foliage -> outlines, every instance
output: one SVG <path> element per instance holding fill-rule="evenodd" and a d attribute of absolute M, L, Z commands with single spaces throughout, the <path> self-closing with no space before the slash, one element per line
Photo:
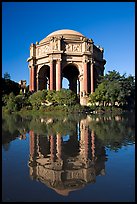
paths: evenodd
<path fill-rule="evenodd" d="M 4 75 L 4 79 L 6 80 L 10 80 L 11 78 L 9 73 L 7 72 L 5 72 Z"/>
<path fill-rule="evenodd" d="M 41 105 L 41 101 L 42 102 L 46 99 L 47 93 L 47 91 L 45 90 L 41 90 L 43 91 L 38 91 L 29 96 L 29 100 L 34 109 L 39 109 Z"/>
<path fill-rule="evenodd" d="M 127 107 L 132 107 L 134 106 L 135 92 L 135 81 L 133 76 L 130 76 L 126 77 L 125 74 L 121 76 L 120 73 L 113 70 L 114 71 L 109 71 L 106 75 L 101 77 L 100 82 L 94 93 L 90 95 L 89 103 L 96 104 L 103 106 L 109 106 L 111 105 L 112 107 L 116 105 L 116 104 L 119 106 L 129 108 Z"/>
<path fill-rule="evenodd" d="M 20 89 L 19 84 L 7 78 L 7 79 L 2 78 L 2 95 L 7 94 L 9 95 L 12 91 L 15 95 L 18 95 L 20 91 Z"/>
<path fill-rule="evenodd" d="M 46 104 L 51 103 L 51 107 L 52 105 L 57 106 L 55 105 L 62 106 L 68 106 L 76 104 L 77 101 L 76 94 L 71 91 L 71 90 L 62 89 L 59 91 L 49 90 L 45 90 L 39 91 L 35 93 L 32 94 L 29 98 L 30 103 L 32 104 L 33 108 L 39 110 L 37 109 L 41 109 L 42 106 L 45 107 L 42 109 L 51 109 L 48 107 L 42 105 Z"/>
<path fill-rule="evenodd" d="M 24 93 L 19 94 L 19 84 L 14 82 L 9 79 L 2 79 L 2 106 L 4 106 L 7 111 L 11 112 L 23 110 L 40 110 L 46 112 L 52 111 L 54 110 L 68 112 L 89 112 L 88 108 L 83 106 L 83 107 L 79 104 L 77 96 L 73 91 L 65 89 L 61 89 L 60 91 L 50 90 L 40 90 L 36 92 L 32 93 L 28 91 L 24 94 Z M 103 107 L 111 107 L 111 110 L 117 106 L 122 109 L 133 109 L 135 105 L 135 78 L 132 76 L 120 75 L 120 73 L 114 70 L 109 72 L 105 75 L 100 78 L 99 84 L 94 93 L 89 95 L 89 105 L 91 105 L 90 112 L 98 108 L 96 107 L 102 108 L 99 110 L 106 109 Z"/>
<path fill-rule="evenodd" d="M 76 104 L 77 100 L 76 95 L 73 91 L 65 89 L 61 89 L 61 90 L 56 92 L 55 97 L 55 101 L 60 105 L 68 105 L 68 106 Z"/>

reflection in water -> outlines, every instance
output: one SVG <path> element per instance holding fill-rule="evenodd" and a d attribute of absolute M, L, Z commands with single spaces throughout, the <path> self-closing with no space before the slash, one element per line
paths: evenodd
<path fill-rule="evenodd" d="M 86 184 L 91 183 L 95 183 L 97 175 L 105 175 L 105 160 L 106 162 L 105 148 L 102 146 L 97 144 L 96 136 L 94 130 L 89 130 L 88 119 L 83 119 L 75 126 L 77 127 L 73 133 L 73 135 L 66 135 L 66 140 L 64 139 L 65 137 L 59 133 L 55 134 L 51 134 L 46 136 L 38 135 L 40 134 L 35 134 L 33 130 L 30 130 L 29 134 L 30 136 L 30 157 L 29 162 L 30 174 L 31 178 L 42 182 L 49 187 L 53 189 L 58 193 L 65 196 L 69 194 L 69 192 L 83 188 Z M 96 150 L 96 145 L 98 146 Z"/>
<path fill-rule="evenodd" d="M 135 133 L 135 114 L 131 113 L 114 116 L 112 115 L 83 115 L 71 114 L 67 116 L 62 114 L 53 116 L 49 115 L 43 115 L 39 116 L 35 115 L 31 115 L 23 116 L 15 114 L 8 115 L 8 114 L 3 115 L 2 122 L 2 142 L 3 182 L 2 186 L 3 192 L 3 198 L 4 202 L 11 200 L 12 201 L 34 202 L 39 201 L 53 201 L 58 200 L 66 202 L 76 200 L 80 202 L 86 198 L 87 201 L 114 201 L 134 201 L 134 155 Z M 43 183 L 54 191 L 46 191 L 46 199 L 45 196 L 45 189 L 42 184 Z M 32 182 L 28 175 L 28 169 L 31 178 L 40 182 Z M 105 177 L 100 177 L 96 183 L 98 175 L 104 176 L 107 167 L 107 173 Z M 107 188 L 113 184 L 113 188 Z M 83 189 L 79 195 L 79 189 Z M 69 193 L 73 191 L 76 193 Z"/>

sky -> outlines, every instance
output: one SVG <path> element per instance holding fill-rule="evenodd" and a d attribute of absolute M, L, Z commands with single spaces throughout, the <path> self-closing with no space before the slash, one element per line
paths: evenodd
<path fill-rule="evenodd" d="M 2 78 L 7 71 L 11 75 L 11 80 L 18 82 L 22 79 L 27 81 L 29 85 L 29 71 L 27 59 L 30 53 L 29 48 L 31 43 L 36 43 L 36 41 L 40 41 L 48 35 L 56 30 L 67 29 L 78 31 L 88 38 L 92 38 L 96 46 L 99 45 L 104 48 L 104 59 L 106 59 L 105 71 L 104 74 L 108 73 L 108 71 L 116 70 L 122 75 L 126 72 L 126 76 L 135 75 L 135 2 L 2 2 Z"/>

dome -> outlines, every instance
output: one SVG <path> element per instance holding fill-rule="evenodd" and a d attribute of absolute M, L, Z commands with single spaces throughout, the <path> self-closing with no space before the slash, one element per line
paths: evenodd
<path fill-rule="evenodd" d="M 81 33 L 73 30 L 65 29 L 61 29 L 63 30 L 60 30 L 53 32 L 46 37 L 50 37 L 56 35 L 62 35 L 67 34 L 68 36 L 68 34 L 72 35 L 76 35 L 83 36 Z"/>
<path fill-rule="evenodd" d="M 41 43 L 45 42 L 48 38 L 53 36 L 60 35 L 73 35 L 78 36 L 82 37 L 80 36 L 84 37 L 84 35 L 79 32 L 73 30 L 67 29 L 61 29 L 63 30 L 58 30 L 51 33 L 45 38 L 39 42 Z"/>

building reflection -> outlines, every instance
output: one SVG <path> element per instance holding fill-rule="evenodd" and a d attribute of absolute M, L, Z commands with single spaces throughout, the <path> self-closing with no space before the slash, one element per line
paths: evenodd
<path fill-rule="evenodd" d="M 72 134 L 64 136 L 59 133 L 55 135 L 49 134 L 51 135 L 44 136 L 35 134 L 33 130 L 30 130 L 29 135 L 30 133 L 30 153 L 29 164 L 30 174 L 31 178 L 39 181 L 44 183 L 50 188 L 54 189 L 58 193 L 62 195 L 66 196 L 72 191 L 80 189 L 87 185 L 89 183 L 96 183 L 96 175 L 105 175 L 105 162 L 106 160 L 105 149 L 102 145 L 98 145 L 98 142 L 94 130 L 90 130 L 88 124 L 88 119 L 83 119 L 76 125 L 76 129 Z"/>

